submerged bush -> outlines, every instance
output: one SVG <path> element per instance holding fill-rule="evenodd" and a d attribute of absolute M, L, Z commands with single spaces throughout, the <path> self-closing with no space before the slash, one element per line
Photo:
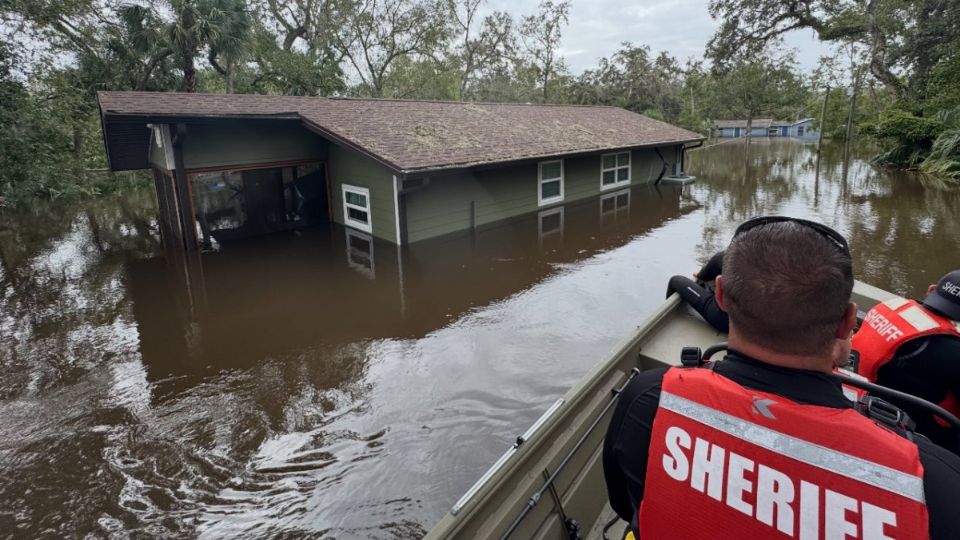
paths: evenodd
<path fill-rule="evenodd" d="M 931 143 L 944 129 L 943 124 L 934 118 L 917 117 L 908 112 L 900 110 L 893 110 L 886 113 L 879 122 L 871 128 L 874 135 L 880 138 L 892 139 L 902 143 L 927 144 Z"/>
<path fill-rule="evenodd" d="M 869 133 L 888 142 L 888 149 L 873 159 L 878 163 L 908 168 L 917 168 L 930 174 L 949 178 L 960 179 L 960 107 L 951 110 L 941 111 L 931 118 L 919 117 L 902 110 L 888 111 L 880 121 L 866 128 Z"/>

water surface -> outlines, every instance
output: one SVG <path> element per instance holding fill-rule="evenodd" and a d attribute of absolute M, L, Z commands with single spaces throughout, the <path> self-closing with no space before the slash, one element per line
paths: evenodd
<path fill-rule="evenodd" d="M 0 210 L 0 529 L 15 536 L 116 535 L 236 537 L 408 538 L 421 536 L 529 424 L 662 300 L 668 276 L 689 272 L 727 242 L 737 223 L 756 214 L 779 213 L 817 219 L 849 237 L 859 278 L 901 294 L 916 295 L 959 261 L 960 192 L 912 175 L 877 170 L 860 158 L 843 165 L 840 147 L 826 146 L 818 173 L 814 146 L 761 139 L 747 152 L 738 141 L 690 152 L 687 169 L 701 179 L 693 186 L 634 189 L 513 220 L 486 229 L 399 248 L 338 227 L 226 243 L 192 261 L 163 256 L 151 192 L 78 204 L 44 204 L 28 210 Z"/>

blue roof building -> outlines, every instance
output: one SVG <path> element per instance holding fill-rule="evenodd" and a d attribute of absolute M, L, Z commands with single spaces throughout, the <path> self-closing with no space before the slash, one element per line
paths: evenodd
<path fill-rule="evenodd" d="M 790 137 L 815 138 L 820 134 L 812 126 L 814 118 L 806 118 L 794 122 L 769 119 L 753 119 L 751 127 L 753 137 Z M 745 137 L 747 133 L 747 120 L 717 120 L 714 125 L 719 137 Z"/>

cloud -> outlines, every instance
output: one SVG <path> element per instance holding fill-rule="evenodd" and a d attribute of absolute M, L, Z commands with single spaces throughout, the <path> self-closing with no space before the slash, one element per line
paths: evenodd
<path fill-rule="evenodd" d="M 642 0 L 629 2 L 614 0 L 572 0 L 570 23 L 564 30 L 561 48 L 569 69 L 574 74 L 578 74 L 597 65 L 598 59 L 612 55 L 624 41 L 637 45 L 649 45 L 654 53 L 665 51 L 683 63 L 689 58 L 701 59 L 707 43 L 720 24 L 708 15 L 708 0 Z M 812 31 L 794 31 L 785 36 L 786 46 L 797 50 L 798 63 L 803 71 L 810 71 L 818 65 L 820 56 L 830 54 L 831 48 L 817 40 Z M 487 9 L 505 11 L 517 18 L 537 11 L 537 2 L 530 0 L 520 2 L 505 0 L 488 0 Z"/>

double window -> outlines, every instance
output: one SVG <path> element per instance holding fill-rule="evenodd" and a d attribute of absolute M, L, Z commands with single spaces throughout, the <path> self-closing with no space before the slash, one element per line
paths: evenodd
<path fill-rule="evenodd" d="M 548 161 L 539 163 L 538 205 L 541 206 L 562 202 L 564 197 L 564 169 L 562 160 Z"/>
<path fill-rule="evenodd" d="M 605 154 L 601 156 L 601 190 L 611 189 L 629 184 L 631 180 L 631 157 L 630 152 Z"/>
<path fill-rule="evenodd" d="M 369 189 L 344 184 L 342 187 L 344 210 L 344 223 L 349 226 L 367 232 L 372 232 L 372 223 L 370 205 Z"/>

